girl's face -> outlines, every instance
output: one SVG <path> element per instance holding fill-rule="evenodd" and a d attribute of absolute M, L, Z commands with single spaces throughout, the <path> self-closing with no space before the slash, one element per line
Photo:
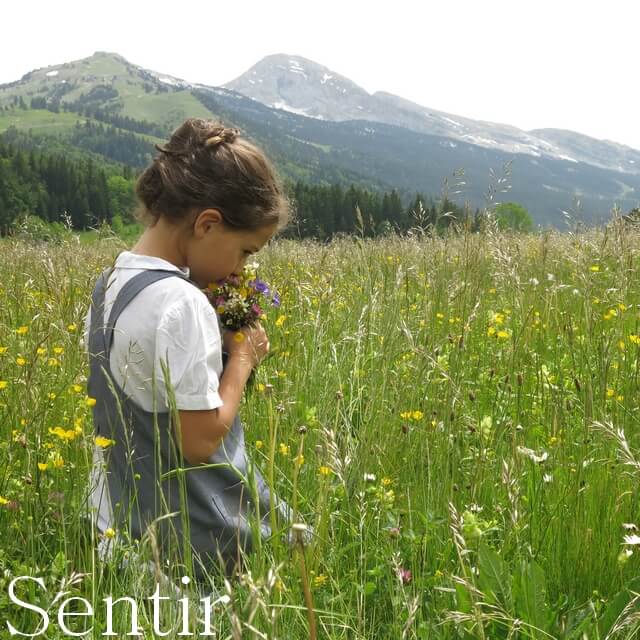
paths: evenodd
<path fill-rule="evenodd" d="M 277 223 L 252 231 L 233 230 L 226 226 L 219 211 L 215 209 L 207 209 L 200 213 L 193 224 L 193 232 L 187 247 L 190 278 L 203 289 L 209 284 L 232 275 L 241 273 L 248 258 L 259 250 L 270 240 L 277 228 Z"/>

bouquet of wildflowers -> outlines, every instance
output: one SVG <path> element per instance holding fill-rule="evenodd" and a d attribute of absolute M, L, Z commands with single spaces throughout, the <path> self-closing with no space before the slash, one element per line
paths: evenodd
<path fill-rule="evenodd" d="M 245 265 L 243 273 L 238 276 L 230 276 L 225 279 L 209 284 L 205 292 L 209 300 L 216 310 L 224 327 L 237 331 L 242 327 L 252 325 L 258 320 L 264 320 L 266 316 L 261 305 L 269 304 L 276 307 L 280 307 L 280 299 L 278 293 L 272 290 L 267 283 L 257 277 L 258 262 Z"/>

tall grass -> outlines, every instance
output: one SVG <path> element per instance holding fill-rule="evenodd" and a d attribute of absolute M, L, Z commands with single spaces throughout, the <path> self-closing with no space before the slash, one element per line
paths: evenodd
<path fill-rule="evenodd" d="M 259 256 L 262 276 L 281 292 L 282 308 L 266 324 L 274 355 L 263 362 L 240 407 L 250 456 L 314 534 L 302 547 L 270 540 L 248 558 L 248 572 L 233 583 L 213 576 L 219 598 L 211 619 L 221 637 L 308 638 L 312 615 L 320 638 L 633 638 L 638 632 L 636 526 L 639 522 L 638 350 L 640 345 L 639 233 L 618 220 L 606 228 L 577 233 L 420 235 L 369 240 L 342 238 L 329 244 L 279 239 Z M 0 259 L 0 415 L 4 432 L 0 452 L 0 612 L 18 628 L 33 632 L 40 618 L 10 603 L 6 590 L 13 575 L 42 576 L 48 590 L 30 584 L 29 602 L 49 607 L 60 589 L 95 602 L 94 635 L 107 628 L 99 606 L 106 595 L 129 595 L 141 604 L 153 591 L 153 575 L 146 576 L 135 562 L 123 568 L 96 560 L 94 533 L 81 517 L 93 436 L 85 385 L 87 368 L 79 337 L 96 274 L 126 245 L 105 238 L 90 245 L 67 240 L 59 244 L 6 243 Z M 153 560 L 153 537 L 135 551 Z M 148 630 L 154 622 L 145 608 L 138 622 Z M 64 637 L 55 626 L 54 603 L 48 637 Z"/>

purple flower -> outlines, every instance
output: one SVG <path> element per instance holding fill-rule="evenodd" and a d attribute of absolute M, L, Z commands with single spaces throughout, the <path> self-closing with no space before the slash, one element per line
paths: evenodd
<path fill-rule="evenodd" d="M 406 584 L 410 582 L 412 578 L 412 575 L 410 570 L 404 568 L 400 568 L 398 571 L 398 576 L 403 584 Z"/>
<path fill-rule="evenodd" d="M 278 307 L 280 306 L 280 298 L 278 294 L 279 293 L 274 293 L 273 297 L 272 298 L 272 302 L 273 306 Z"/>
<path fill-rule="evenodd" d="M 268 285 L 264 281 L 257 279 L 253 282 L 253 286 L 255 290 L 265 295 L 269 295 L 269 289 Z"/>

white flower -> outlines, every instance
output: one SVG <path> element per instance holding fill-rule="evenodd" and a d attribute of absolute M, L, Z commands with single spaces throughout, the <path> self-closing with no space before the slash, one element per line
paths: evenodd
<path fill-rule="evenodd" d="M 625 535 L 624 538 L 624 544 L 632 545 L 636 545 L 640 544 L 640 536 L 636 535 L 637 534 L 634 534 L 630 535 Z"/>
<path fill-rule="evenodd" d="M 543 477 L 543 482 L 548 483 L 550 483 L 552 480 L 553 479 L 551 474 L 544 474 Z"/>
<path fill-rule="evenodd" d="M 633 523 L 623 523 L 622 526 L 625 530 L 630 531 L 637 531 L 638 529 L 638 527 Z"/>
<path fill-rule="evenodd" d="M 547 277 L 548 281 L 554 281 L 555 279 L 555 275 L 551 273 L 547 273 Z"/>
<path fill-rule="evenodd" d="M 375 474 L 369 473 L 365 473 L 364 476 L 364 480 L 368 482 L 374 482 L 376 481 L 376 477 Z"/>
<path fill-rule="evenodd" d="M 517 449 L 518 453 L 528 456 L 533 462 L 538 463 L 544 462 L 548 457 L 548 452 L 542 452 L 539 456 L 536 452 L 529 448 L 521 446 L 518 446 Z"/>
<path fill-rule="evenodd" d="M 534 286 L 537 286 L 539 284 L 539 280 L 538 282 L 537 278 L 533 277 L 534 278 L 531 278 L 529 282 Z"/>

